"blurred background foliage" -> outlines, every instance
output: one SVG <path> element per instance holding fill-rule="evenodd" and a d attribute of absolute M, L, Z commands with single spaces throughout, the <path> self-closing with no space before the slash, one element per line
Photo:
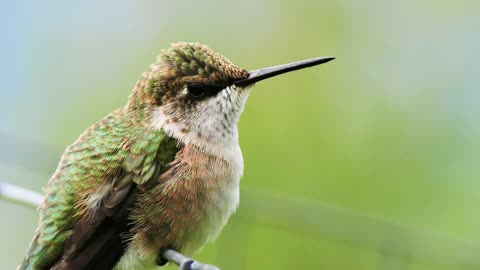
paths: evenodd
<path fill-rule="evenodd" d="M 337 60 L 321 66 L 258 83 L 251 95 L 240 123 L 240 136 L 245 162 L 245 173 L 241 183 L 242 193 L 241 206 L 215 243 L 207 245 L 197 258 L 225 269 L 480 269 L 479 163 L 480 67 L 479 2 L 466 0 L 452 1 L 415 0 L 397 1 L 340 1 L 336 0 L 308 1 L 266 0 L 216 1 L 83 1 L 76 3 L 56 1 L 1 1 L 0 6 L 1 105 L 0 110 L 0 180 L 41 191 L 53 171 L 62 152 L 87 127 L 124 103 L 135 82 L 162 49 L 177 41 L 197 41 L 208 45 L 242 67 L 252 69 L 323 55 L 336 55 Z M 22 257 L 35 229 L 38 217 L 31 209 L 0 202 L 1 220 L 0 269 L 13 269 Z"/>

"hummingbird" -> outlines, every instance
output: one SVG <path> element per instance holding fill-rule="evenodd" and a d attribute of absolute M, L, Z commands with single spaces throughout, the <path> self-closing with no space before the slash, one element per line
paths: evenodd
<path fill-rule="evenodd" d="M 157 60 L 139 79 L 129 97 L 126 105 L 112 112 L 86 130 L 63 154 L 56 170 L 46 186 L 44 200 L 39 209 L 39 225 L 19 269 L 23 270 L 66 269 L 148 269 L 162 264 L 160 254 L 164 249 L 172 249 L 191 256 L 206 243 L 214 240 L 239 204 L 239 182 L 243 172 L 243 158 L 239 143 L 238 122 L 252 87 L 257 82 L 284 73 L 329 62 L 334 57 L 322 57 L 251 71 L 236 66 L 231 61 L 202 44 L 179 42 L 162 51 Z"/>

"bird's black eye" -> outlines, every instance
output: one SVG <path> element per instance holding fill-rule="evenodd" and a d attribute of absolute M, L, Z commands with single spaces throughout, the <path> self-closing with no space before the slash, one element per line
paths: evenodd
<path fill-rule="evenodd" d="M 201 84 L 193 83 L 187 85 L 187 91 L 188 95 L 190 98 L 198 100 L 210 97 L 214 97 L 215 96 L 221 91 L 227 87 L 226 85 L 222 84 Z"/>
<path fill-rule="evenodd" d="M 207 93 L 206 88 L 201 85 L 195 84 L 190 84 L 192 85 L 188 85 L 187 90 L 188 94 L 192 97 L 196 98 L 200 98 L 202 97 Z"/>

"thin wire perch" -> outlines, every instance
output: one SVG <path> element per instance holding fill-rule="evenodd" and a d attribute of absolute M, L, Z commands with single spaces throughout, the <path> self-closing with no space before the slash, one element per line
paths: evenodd
<path fill-rule="evenodd" d="M 43 198 L 42 194 L 17 186 L 5 183 L 0 183 L 0 199 L 1 199 L 17 204 L 25 206 L 36 209 L 40 204 L 42 202 Z M 168 249 L 162 253 L 162 257 L 170 262 L 175 264 L 179 266 L 179 270 L 221 270 L 215 266 L 201 263 L 186 256 L 174 250 Z"/>

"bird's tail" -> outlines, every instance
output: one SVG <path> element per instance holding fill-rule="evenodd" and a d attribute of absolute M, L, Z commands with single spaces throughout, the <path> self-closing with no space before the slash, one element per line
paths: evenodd
<path fill-rule="evenodd" d="M 59 252 L 51 248 L 55 245 L 50 245 L 48 246 L 40 244 L 38 240 L 40 237 L 40 233 L 38 229 L 28 249 L 24 258 L 21 263 L 17 268 L 17 270 L 45 270 L 49 269 L 52 265 L 52 260 L 51 255 L 54 255 Z M 57 238 L 62 238 L 61 236 Z"/>
<path fill-rule="evenodd" d="M 34 270 L 32 263 L 33 256 L 31 256 L 32 250 L 34 250 L 39 236 L 37 231 L 34 238 L 30 244 L 26 254 L 20 265 L 17 268 L 17 270 Z"/>

